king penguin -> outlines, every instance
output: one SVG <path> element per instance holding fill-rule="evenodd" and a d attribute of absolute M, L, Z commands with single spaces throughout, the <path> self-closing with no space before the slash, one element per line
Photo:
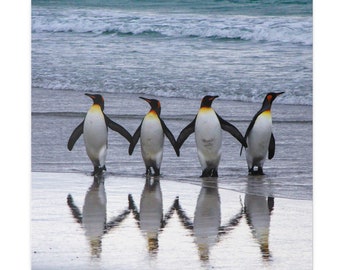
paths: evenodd
<path fill-rule="evenodd" d="M 143 97 L 139 97 L 149 103 L 151 107 L 150 111 L 146 114 L 140 125 L 135 132 L 132 138 L 129 149 L 129 154 L 132 155 L 135 146 L 141 137 L 141 151 L 142 155 L 146 168 L 146 175 L 151 175 L 151 167 L 154 171 L 154 176 L 160 176 L 160 168 L 163 156 L 164 134 L 166 135 L 175 150 L 178 157 L 180 155 L 176 140 L 171 132 L 167 127 L 164 122 L 160 117 L 161 111 L 161 105 L 159 101 L 155 99 L 148 99 Z"/>
<path fill-rule="evenodd" d="M 114 131 L 118 132 L 130 142 L 132 138 L 129 132 L 124 128 L 118 124 L 112 121 L 104 112 L 104 100 L 102 96 L 97 94 L 90 94 L 86 93 L 85 95 L 90 97 L 93 101 L 93 104 L 87 113 L 85 118 L 75 129 L 71 135 L 69 139 L 67 147 L 71 151 L 78 138 L 83 134 L 87 154 L 93 164 L 94 168 L 92 175 L 100 174 L 104 170 L 106 170 L 105 164 L 107 151 L 108 139 L 108 127 Z"/>
<path fill-rule="evenodd" d="M 276 97 L 284 93 L 284 92 L 275 93 L 271 92 L 266 95 L 266 96 L 263 102 L 261 109 L 256 113 L 246 131 L 244 138 L 248 144 L 248 148 L 246 150 L 246 158 L 248 167 L 248 171 L 250 175 L 263 175 L 263 165 L 268 152 L 268 159 L 272 159 L 274 157 L 275 149 L 275 140 L 274 136 L 272 132 L 272 123 L 271 106 Z M 254 171 L 254 166 L 258 166 L 258 170 Z M 242 146 L 241 148 L 240 156 L 242 153 Z"/>
<path fill-rule="evenodd" d="M 201 177 L 218 177 L 218 167 L 220 160 L 222 149 L 221 151 L 222 139 L 222 129 L 229 132 L 233 136 L 245 147 L 247 147 L 246 142 L 239 130 L 234 126 L 220 117 L 211 107 L 212 101 L 219 96 L 213 96 L 207 95 L 202 99 L 200 108 L 197 115 L 191 123 L 182 130 L 177 139 L 178 148 L 180 148 L 186 139 L 195 131 L 195 137 L 198 155 L 199 160 L 202 168 L 202 173 Z"/>

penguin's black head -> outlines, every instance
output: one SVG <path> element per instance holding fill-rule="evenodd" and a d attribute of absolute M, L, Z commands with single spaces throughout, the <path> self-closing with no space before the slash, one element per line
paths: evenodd
<path fill-rule="evenodd" d="M 159 116 L 161 112 L 161 105 L 159 101 L 155 99 L 149 99 L 142 97 L 138 97 L 144 100 L 150 104 L 151 108 L 151 110 L 154 110 Z"/>
<path fill-rule="evenodd" d="M 90 97 L 93 101 L 93 104 L 96 104 L 100 105 L 100 106 L 103 112 L 104 110 L 104 100 L 102 96 L 98 94 L 93 94 L 85 93 L 85 95 Z"/>
<path fill-rule="evenodd" d="M 214 99 L 218 98 L 220 96 L 212 96 L 208 95 L 204 97 L 203 98 L 201 102 L 201 108 L 204 107 L 209 107 L 207 108 L 211 107 L 211 105 Z"/>
<path fill-rule="evenodd" d="M 285 92 L 273 93 L 275 92 L 271 92 L 267 94 L 263 102 L 263 107 L 268 106 L 270 107 L 267 109 L 270 109 L 272 103 L 275 99 L 278 96 L 284 93 Z"/>

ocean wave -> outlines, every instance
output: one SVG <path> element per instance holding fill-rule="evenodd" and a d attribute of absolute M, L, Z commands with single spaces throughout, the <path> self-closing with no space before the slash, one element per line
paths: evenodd
<path fill-rule="evenodd" d="M 102 10 L 90 10 L 86 9 L 82 10 L 49 10 L 41 8 L 33 9 L 32 18 L 32 33 L 48 32 L 53 33 L 59 32 L 82 33 L 104 34 L 121 35 L 139 35 L 162 36 L 178 38 L 196 38 L 225 39 L 264 42 L 272 42 L 295 43 L 306 45 L 312 45 L 312 17 L 270 16 L 216 16 L 184 14 L 156 14 L 132 12 L 129 13 L 125 12 Z"/>
<path fill-rule="evenodd" d="M 107 89 L 97 88 L 93 85 L 88 86 L 85 84 L 77 86 L 78 85 L 65 83 L 63 84 L 58 82 L 54 83 L 39 83 L 33 82 L 31 87 L 43 89 L 75 91 L 83 93 L 88 92 L 101 93 L 129 94 L 138 96 L 142 95 L 153 96 L 168 98 L 173 98 L 196 99 L 212 93 L 212 92 L 206 89 L 185 89 L 181 87 L 175 88 L 174 86 L 164 85 L 161 88 L 157 87 L 129 87 L 125 85 L 121 88 L 111 88 Z M 232 101 L 237 101 L 255 103 L 261 103 L 266 93 L 271 91 L 276 92 L 280 90 L 274 89 L 268 89 L 265 91 L 261 89 L 252 89 L 251 91 L 239 89 L 230 89 L 226 90 L 221 88 L 220 90 L 214 89 L 213 93 L 219 95 L 219 99 L 222 99 Z M 296 105 L 313 105 L 313 93 L 307 89 L 304 91 L 298 91 L 286 90 L 284 95 L 280 96 L 281 97 L 274 102 L 279 104 Z"/>

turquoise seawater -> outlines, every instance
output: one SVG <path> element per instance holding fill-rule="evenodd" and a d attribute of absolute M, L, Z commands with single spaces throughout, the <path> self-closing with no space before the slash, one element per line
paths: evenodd
<path fill-rule="evenodd" d="M 32 1 L 32 86 L 38 88 L 84 92 L 88 91 L 106 93 L 150 94 L 162 97 L 198 98 L 208 93 L 219 95 L 223 99 L 241 101 L 260 102 L 267 91 L 286 91 L 285 95 L 277 102 L 287 104 L 299 104 L 312 105 L 312 51 L 313 47 L 312 22 L 312 1 L 115 1 Z"/>

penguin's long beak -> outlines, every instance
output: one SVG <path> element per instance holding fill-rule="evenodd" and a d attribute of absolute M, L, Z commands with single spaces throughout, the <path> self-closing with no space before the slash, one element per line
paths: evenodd
<path fill-rule="evenodd" d="M 274 99 L 276 99 L 276 97 L 284 93 L 285 92 L 278 92 L 280 93 L 275 93 L 273 96 L 272 101 L 273 103 Z"/>
<path fill-rule="evenodd" d="M 139 98 L 144 100 L 150 104 L 151 102 L 151 100 L 143 97 L 139 97 Z"/>
<path fill-rule="evenodd" d="M 84 94 L 89 97 L 93 100 L 96 98 L 91 94 L 87 93 L 86 93 Z"/>
<path fill-rule="evenodd" d="M 216 96 L 212 96 L 211 101 L 212 101 L 220 96 L 216 95 Z"/>

